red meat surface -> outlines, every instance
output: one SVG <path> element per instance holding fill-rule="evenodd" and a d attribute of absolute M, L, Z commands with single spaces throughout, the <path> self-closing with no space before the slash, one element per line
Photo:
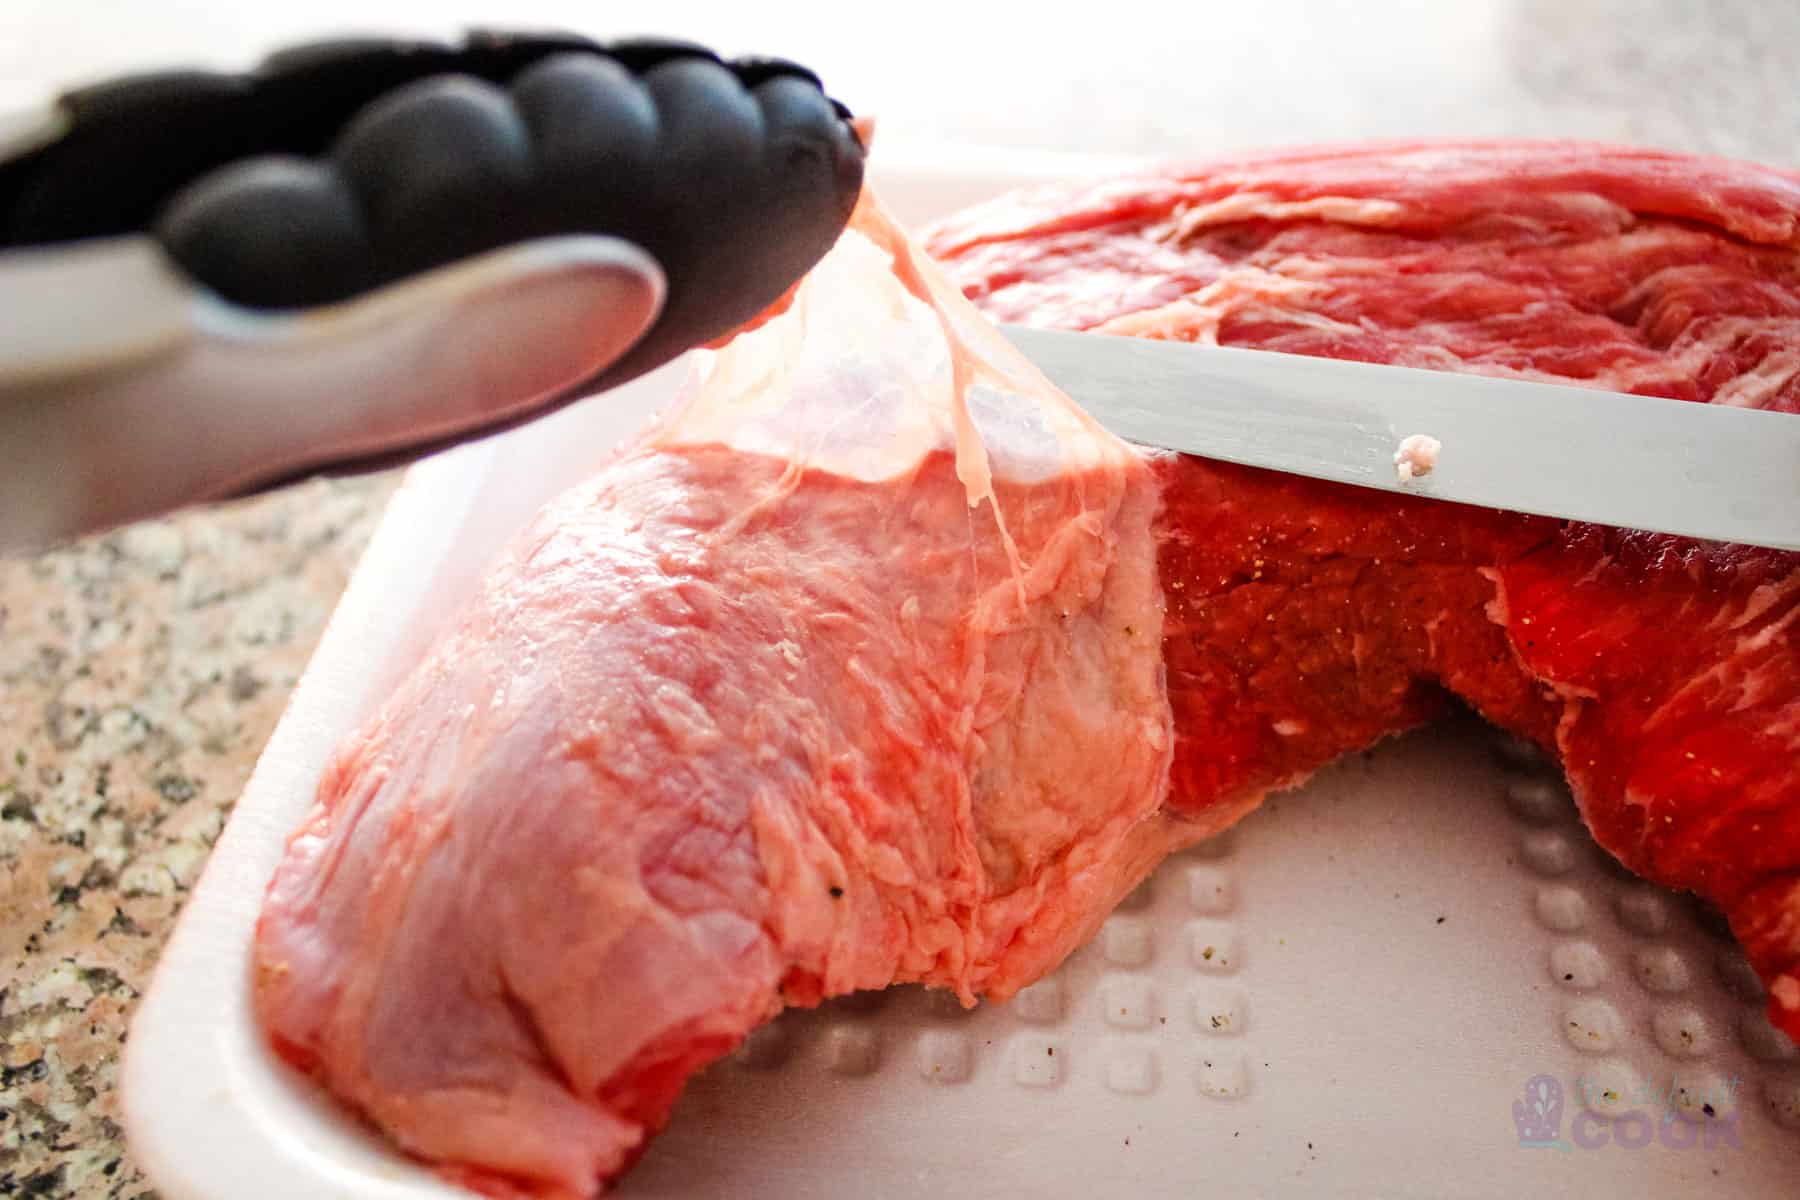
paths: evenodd
<path fill-rule="evenodd" d="M 1448 692 L 1555 754 L 1598 841 L 1639 875 L 1719 903 L 1771 990 L 1771 1019 L 1800 1039 L 1800 554 L 1530 518 L 1367 491 L 1186 457 L 1158 456 L 1164 504 L 1158 527 L 1161 579 L 1169 604 L 1164 646 L 1177 737 L 1170 805 L 1197 813 L 1300 780 L 1330 758 L 1431 716 Z M 1502 143 L 1355 147 L 1283 154 L 1003 198 L 943 223 L 926 241 L 967 295 L 995 320 L 1558 382 L 1800 414 L 1800 176 L 1744 164 L 1592 145 Z"/>
<path fill-rule="evenodd" d="M 332 762 L 273 882 L 256 937 L 256 1006 L 273 1045 L 417 1157 L 491 1195 L 587 1196 L 628 1167 L 664 1122 L 686 1078 L 786 1005 L 907 980 L 1003 999 L 1054 967 L 1167 852 L 1219 830 L 1336 756 L 1427 720 L 1454 695 L 1559 757 L 1598 839 L 1635 871 L 1719 903 L 1769 986 L 1774 1020 L 1800 1034 L 1800 556 L 1583 527 L 1352 489 L 1123 446 L 1047 385 L 866 199 L 843 242 L 769 319 L 720 348 L 670 415 L 540 514 L 489 574 L 460 620 Z M 1796 409 L 1800 308 L 1800 182 L 1760 168 L 1589 146 L 1380 147 L 1280 156 L 1006 198 L 939 227 L 928 242 L 975 305 L 999 319 L 1579 382 L 1713 402 Z"/>
<path fill-rule="evenodd" d="M 538 516 L 485 578 L 473 603 L 370 722 L 338 750 L 272 884 L 256 935 L 256 1004 L 275 1046 L 418 1157 L 491 1194 L 586 1195 L 634 1161 L 691 1074 L 787 1005 L 912 980 L 975 995 L 1008 996 L 1056 965 L 1168 851 L 1209 831 L 1164 805 L 1172 738 L 1163 674 L 1154 520 L 1159 486 L 1149 463 L 1062 398 L 866 202 L 850 232 L 775 316 L 716 354 L 671 414 Z"/>

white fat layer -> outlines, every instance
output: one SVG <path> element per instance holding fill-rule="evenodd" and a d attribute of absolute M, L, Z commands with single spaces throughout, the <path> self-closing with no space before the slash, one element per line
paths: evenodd
<path fill-rule="evenodd" d="M 1401 440 L 1393 457 L 1398 481 L 1403 485 L 1415 478 L 1430 474 L 1436 465 L 1443 444 L 1437 438 L 1424 434 L 1412 434 Z"/>
<path fill-rule="evenodd" d="M 696 354 L 696 372 L 680 402 L 651 440 L 663 446 L 718 444 L 787 460 L 796 466 L 874 482 L 906 475 L 934 451 L 981 456 L 996 481 L 1031 485 L 1129 453 L 1061 396 L 1036 388 L 1015 392 L 1004 385 L 1022 372 L 1035 374 L 1026 362 L 987 360 L 987 376 L 964 386 L 959 406 L 947 330 L 939 315 L 900 285 L 886 252 L 854 230 L 847 233 L 801 285 L 788 311 L 733 340 L 721 350 Z M 974 445 L 959 443 L 959 414 L 965 412 L 972 428 Z M 963 349 L 986 356 L 991 346 Z"/>

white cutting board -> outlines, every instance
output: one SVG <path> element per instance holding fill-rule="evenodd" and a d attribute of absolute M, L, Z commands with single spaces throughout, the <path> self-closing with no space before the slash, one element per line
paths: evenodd
<path fill-rule="evenodd" d="M 788 1015 L 692 1084 L 669 1130 L 619 1188 L 623 1197 L 1200 1196 L 1400 1197 L 1585 1195 L 1790 1197 L 1800 1193 L 1800 1058 L 1761 1018 L 1758 986 L 1735 947 L 1702 926 L 1689 902 L 1624 878 L 1580 830 L 1562 788 L 1527 763 L 1496 757 L 1491 736 L 1468 721 L 1410 737 L 1338 764 L 1205 849 L 1171 860 L 1085 950 L 1013 1003 L 967 1012 L 912 988 Z M 680 364 L 531 426 L 417 465 L 395 497 L 207 866 L 132 1026 L 123 1079 L 130 1150 L 168 1200 L 448 1197 L 463 1195 L 397 1155 L 265 1053 L 249 1016 L 248 950 L 263 891 L 330 750 L 407 667 L 514 529 L 668 399 Z M 1117 161 L 1017 154 L 896 154 L 882 148 L 875 178 L 902 219 L 921 221 L 1015 184 L 1107 172 Z M 1522 1146 L 1513 1110 L 1540 1076 L 1562 1093 L 1554 1124 Z"/>

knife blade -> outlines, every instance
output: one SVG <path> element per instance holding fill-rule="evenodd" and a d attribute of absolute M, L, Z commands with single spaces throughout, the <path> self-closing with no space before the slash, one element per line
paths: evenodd
<path fill-rule="evenodd" d="M 1044 374 L 1108 429 L 1129 441 L 1214 459 L 1382 490 L 1553 517 L 1788 550 L 1800 550 L 1800 416 L 1534 382 L 1186 343 L 1009 326 L 1003 332 Z M 1411 434 L 1436 438 L 1443 448 L 1432 472 L 1402 483 L 1395 466 L 1396 449 Z"/>

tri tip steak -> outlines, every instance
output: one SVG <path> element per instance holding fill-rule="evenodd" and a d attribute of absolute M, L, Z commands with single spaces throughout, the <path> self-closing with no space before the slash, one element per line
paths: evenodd
<path fill-rule="evenodd" d="M 1718 903 L 1769 985 L 1775 1022 L 1800 1035 L 1800 556 L 1583 527 L 1341 487 L 1125 447 L 1049 386 L 866 198 L 842 242 L 777 311 L 712 354 L 675 410 L 539 515 L 485 579 L 474 602 L 373 719 L 338 751 L 271 887 L 255 946 L 257 1008 L 273 1045 L 423 1161 L 494 1195 L 588 1196 L 629 1166 L 666 1118 L 686 1078 L 786 1005 L 909 980 L 1002 999 L 1056 965 L 1167 852 L 1217 831 L 1338 755 L 1429 719 L 1452 694 L 1559 757 L 1599 841 L 1640 874 Z M 1708 401 L 1800 410 L 1800 181 L 1759 168 L 1591 146 L 1380 147 L 1266 158 L 1007 199 L 940 227 L 928 243 L 979 307 L 1000 318 L 1593 384 Z"/>

